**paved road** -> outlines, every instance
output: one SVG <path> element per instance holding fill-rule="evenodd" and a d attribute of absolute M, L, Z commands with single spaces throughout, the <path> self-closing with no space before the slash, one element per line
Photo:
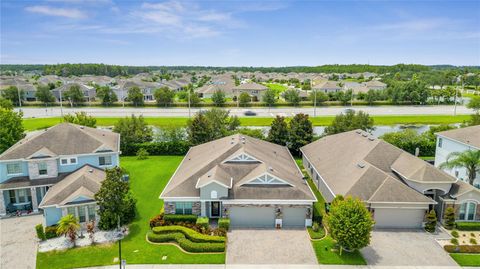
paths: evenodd
<path fill-rule="evenodd" d="M 134 108 L 130 107 L 120 108 L 96 108 L 89 107 L 75 108 L 63 107 L 63 113 L 66 114 L 80 111 L 84 111 L 93 116 L 100 117 L 122 117 L 132 115 L 130 114 L 142 115 L 146 117 L 187 117 L 189 113 L 187 108 Z M 453 115 L 454 110 L 454 106 L 373 106 L 356 106 L 352 108 L 358 110 L 362 110 L 372 115 Z M 228 108 L 232 115 L 243 116 L 245 111 L 249 110 L 254 111 L 261 117 L 273 117 L 277 115 L 287 116 L 291 116 L 298 113 L 305 113 L 314 116 L 314 108 L 300 108 L 282 107 L 280 108 Z M 61 111 L 60 107 L 48 108 L 40 108 L 24 107 L 22 109 L 25 118 L 38 117 L 36 118 L 56 117 L 61 116 Z M 348 107 L 321 107 L 316 110 L 316 116 L 327 116 L 336 115 L 344 111 Z M 464 106 L 457 106 L 457 114 L 470 114 L 474 112 Z M 192 107 L 191 112 L 193 114 L 201 109 Z"/>
<path fill-rule="evenodd" d="M 9 218 L 0 220 L 0 268 L 3 269 L 11 268 L 34 269 L 36 265 L 37 241 L 34 226 L 43 222 L 42 215 L 32 215 L 23 217 Z"/>

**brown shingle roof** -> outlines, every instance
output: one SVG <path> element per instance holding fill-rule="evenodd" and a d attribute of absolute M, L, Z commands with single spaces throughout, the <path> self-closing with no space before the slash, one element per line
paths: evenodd
<path fill-rule="evenodd" d="M 265 86 L 257 83 L 244 83 L 239 85 L 233 88 L 236 90 L 258 90 L 263 91 L 261 90 L 266 90 L 269 88 Z"/>

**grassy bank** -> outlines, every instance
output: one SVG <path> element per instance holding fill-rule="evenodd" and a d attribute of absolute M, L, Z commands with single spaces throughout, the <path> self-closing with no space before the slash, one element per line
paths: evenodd
<path fill-rule="evenodd" d="M 470 115 L 447 116 L 449 115 L 411 115 L 403 116 L 372 116 L 376 125 L 416 124 L 448 124 L 461 123 L 469 119 Z M 44 118 L 24 119 L 24 128 L 28 131 L 43 129 L 52 126 L 61 122 L 61 117 L 55 117 L 53 118 Z M 187 117 L 147 117 L 146 120 L 148 124 L 160 127 L 165 126 L 185 126 L 188 119 Z M 269 126 L 274 118 L 268 117 L 242 117 L 240 120 L 242 126 Z M 335 116 L 323 116 L 321 117 L 312 117 L 311 119 L 314 126 L 323 126 L 330 125 Z M 113 117 L 104 117 L 100 118 L 97 118 L 97 126 L 111 126 L 115 124 L 119 118 Z"/>
<path fill-rule="evenodd" d="M 450 255 L 460 266 L 479 267 L 480 265 L 480 254 L 476 254 L 456 253 L 451 253 Z"/>

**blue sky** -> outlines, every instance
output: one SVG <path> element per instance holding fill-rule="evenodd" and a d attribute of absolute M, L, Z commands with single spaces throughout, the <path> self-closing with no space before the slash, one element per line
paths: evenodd
<path fill-rule="evenodd" d="M 21 1 L 1 0 L 1 43 L 0 60 L 2 64 L 13 63 L 49 64 L 60 63 L 100 63 L 130 65 L 199 65 L 222 66 L 278 66 L 366 63 L 375 64 L 416 63 L 425 64 L 480 65 L 480 1 L 231 1 L 123 1 L 105 0 L 89 1 L 71 0 Z"/>

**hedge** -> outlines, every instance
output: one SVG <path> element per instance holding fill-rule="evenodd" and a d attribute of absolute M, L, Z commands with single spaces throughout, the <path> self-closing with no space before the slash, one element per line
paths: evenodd
<path fill-rule="evenodd" d="M 319 224 L 322 224 L 322 221 L 323 217 L 321 212 L 322 212 L 321 206 L 322 208 L 323 204 L 324 203 L 314 202 L 313 205 L 313 215 L 312 219 L 314 223 L 315 222 Z"/>
<path fill-rule="evenodd" d="M 38 239 L 43 240 L 41 241 L 46 240 L 46 238 L 43 225 L 41 224 L 37 224 L 35 227 L 36 232 Z"/>
<path fill-rule="evenodd" d="M 57 226 L 49 226 L 45 227 L 45 235 L 47 239 L 55 238 L 58 237 L 57 232 Z"/>
<path fill-rule="evenodd" d="M 197 217 L 196 215 L 185 215 L 169 214 L 165 214 L 163 218 L 165 221 L 166 222 L 176 223 L 181 222 L 186 222 L 194 224 L 196 223 Z"/>
<path fill-rule="evenodd" d="M 191 145 L 188 141 L 163 141 L 161 142 L 151 142 L 132 144 L 128 145 L 122 154 L 128 156 L 135 156 L 140 149 L 146 150 L 149 155 L 185 155 L 188 151 Z"/>
<path fill-rule="evenodd" d="M 207 217 L 200 217 L 198 218 L 197 219 L 196 224 L 199 226 L 204 228 L 207 229 L 209 228 L 209 218 Z"/>
<path fill-rule="evenodd" d="M 480 231 L 480 222 L 456 222 L 456 226 L 457 230 L 466 231 Z"/>
<path fill-rule="evenodd" d="M 156 243 L 173 242 L 177 243 L 181 248 L 189 252 L 199 253 L 204 252 L 225 252 L 225 243 L 203 243 L 193 242 L 187 239 L 184 234 L 179 232 L 175 233 L 166 233 L 158 234 L 150 232 L 147 235 L 148 240 Z"/>
<path fill-rule="evenodd" d="M 173 225 L 171 226 L 162 226 L 154 227 L 152 230 L 154 234 L 178 233 L 182 233 L 186 238 L 194 242 L 199 243 L 220 243 L 225 242 L 225 237 L 219 236 L 212 236 L 199 233 L 194 230 L 188 228 L 183 226 Z"/>
<path fill-rule="evenodd" d="M 445 251 L 449 252 L 450 253 L 480 253 L 480 245 L 461 245 L 457 246 L 453 245 L 445 245 L 444 247 Z M 457 249 L 458 246 L 458 251 Z"/>
<path fill-rule="evenodd" d="M 218 227 L 221 228 L 222 228 L 228 231 L 230 226 L 230 219 L 228 218 L 220 218 L 218 221 Z"/>

